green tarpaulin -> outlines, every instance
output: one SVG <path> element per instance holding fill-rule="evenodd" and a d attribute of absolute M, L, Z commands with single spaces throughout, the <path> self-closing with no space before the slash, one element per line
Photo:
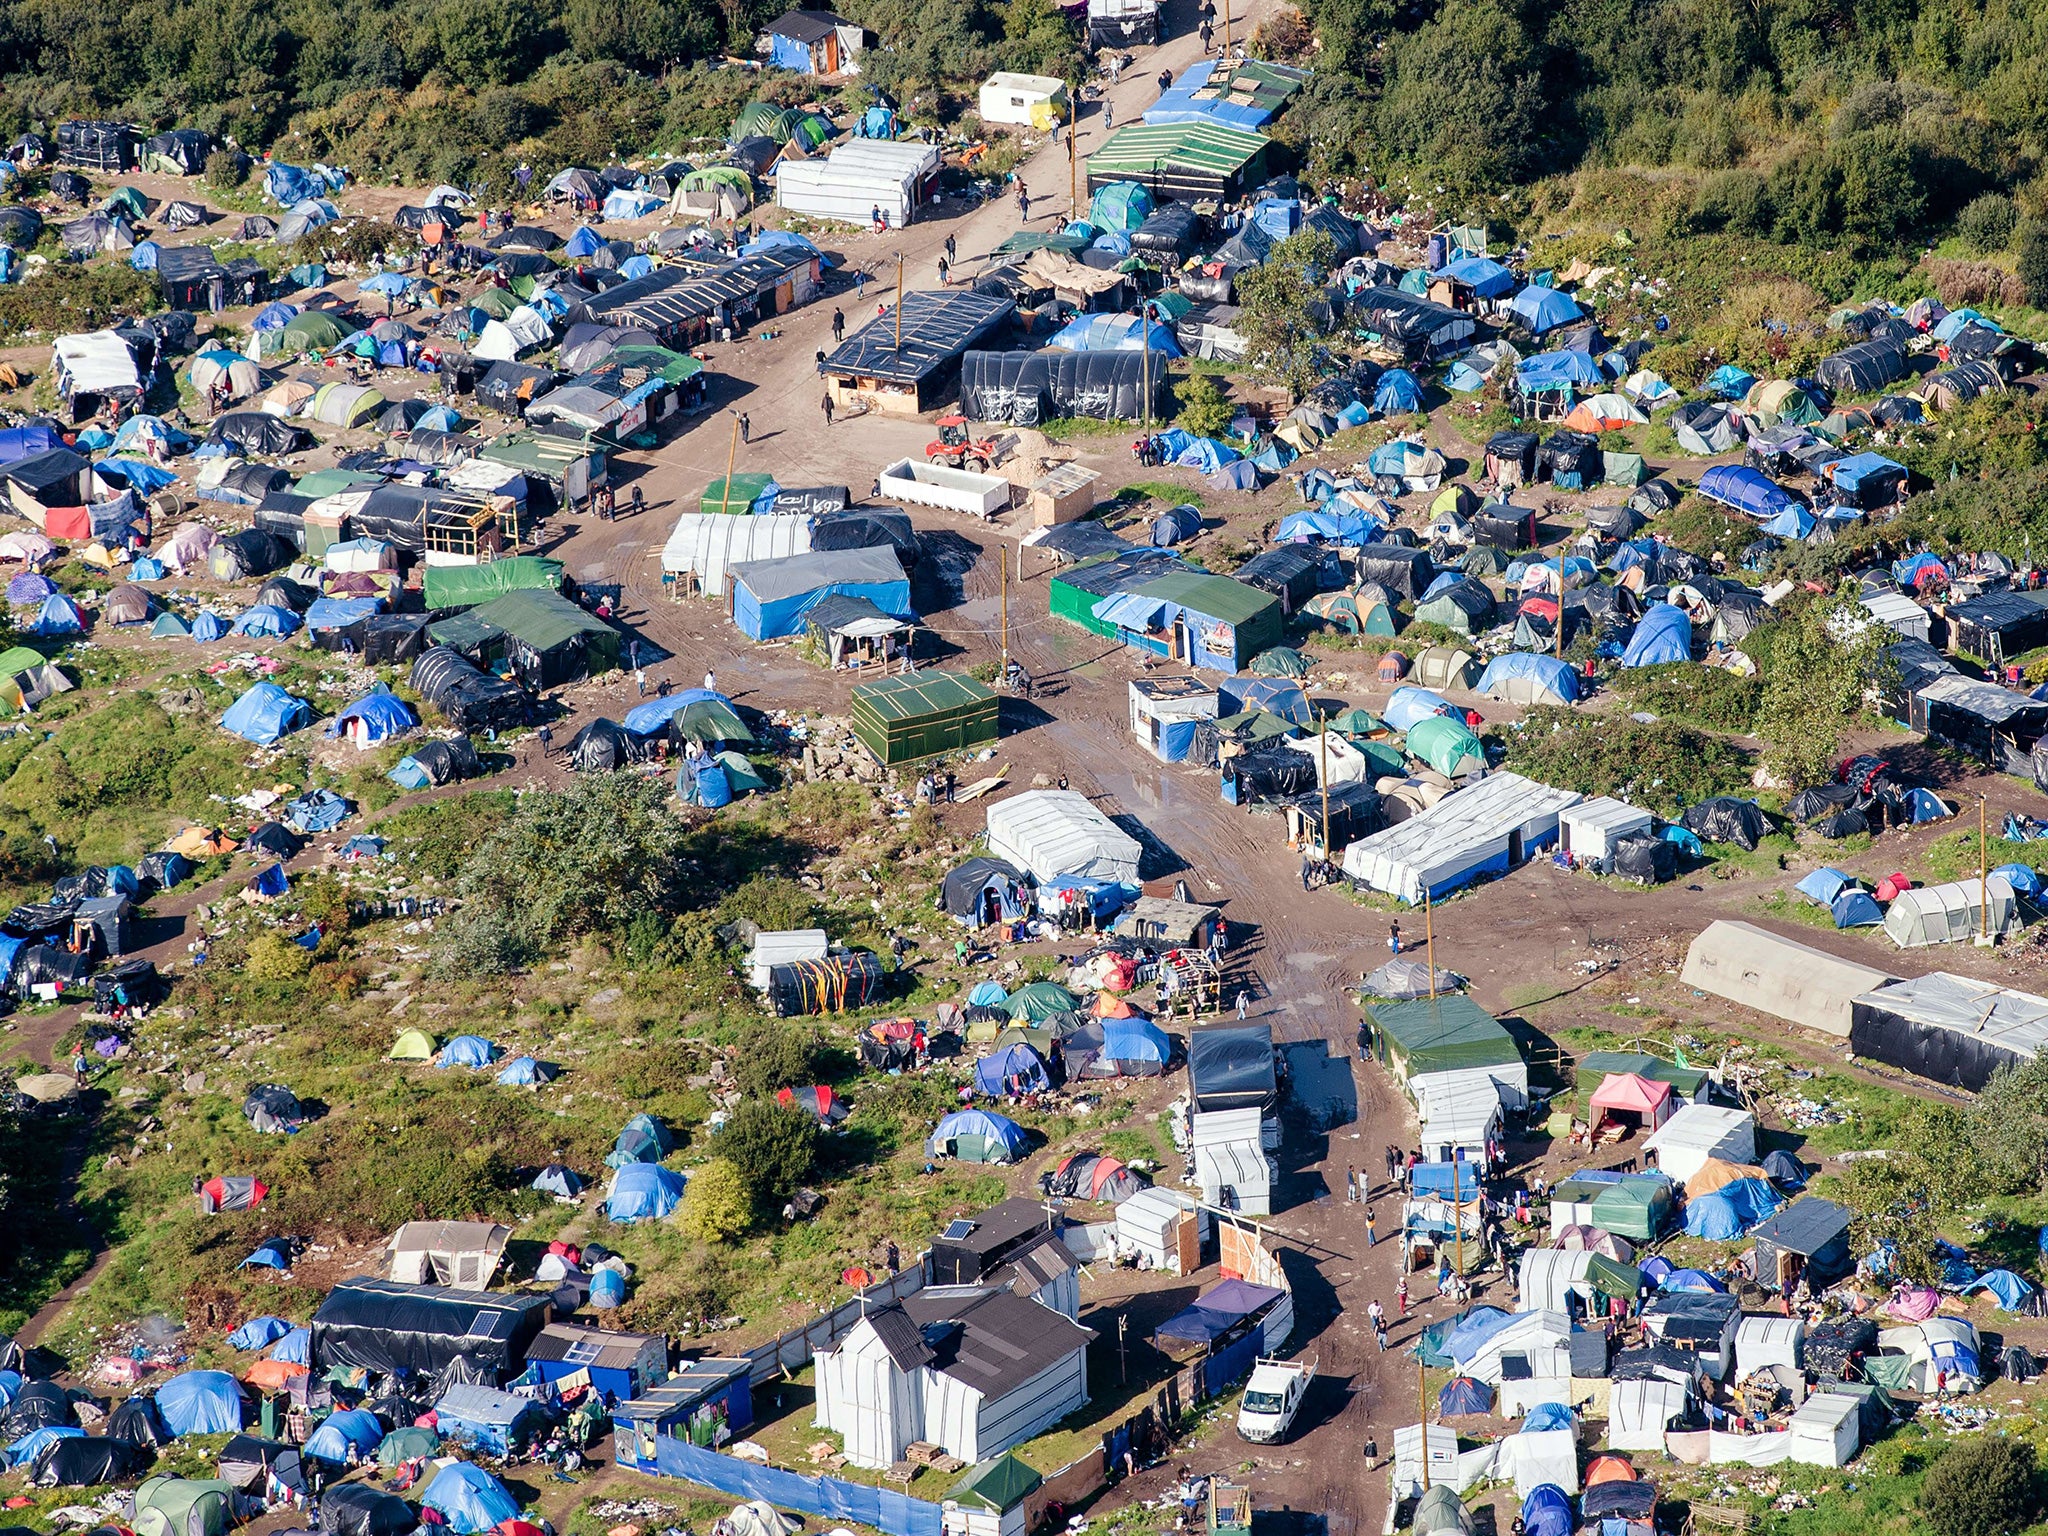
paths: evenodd
<path fill-rule="evenodd" d="M 1689 1100 L 1697 1097 L 1709 1075 L 1703 1070 L 1681 1066 L 1643 1052 L 1590 1052 L 1578 1061 L 1575 1070 L 1575 1082 L 1578 1092 L 1588 1099 L 1609 1074 L 1633 1075 L 1650 1080 L 1668 1083 L 1677 1094 Z"/>
<path fill-rule="evenodd" d="M 513 556 L 474 566 L 427 566 L 424 581 L 424 605 L 429 609 L 469 606 L 485 603 L 512 591 L 530 589 L 560 590 L 566 567 L 559 561 L 536 556 Z"/>
<path fill-rule="evenodd" d="M 1367 1010 L 1375 1026 L 1378 1053 L 1389 1069 L 1405 1081 L 1421 1074 L 1518 1062 L 1521 1056 L 1511 1036 L 1495 1019 L 1464 995 L 1377 1004 Z"/>
<path fill-rule="evenodd" d="M 995 1459 L 975 1465 L 954 1487 L 949 1497 L 954 1502 L 998 1514 L 1020 1505 L 1043 1485 L 1043 1477 L 1014 1454 L 1007 1453 Z"/>
<path fill-rule="evenodd" d="M 755 501 L 763 496 L 774 481 L 771 475 L 759 473 L 742 473 L 732 476 L 729 490 L 725 476 L 720 476 L 708 485 L 700 501 L 699 512 L 705 514 L 745 515 L 751 512 Z"/>
<path fill-rule="evenodd" d="M 1670 1210 L 1670 1185 L 1663 1178 L 1636 1178 L 1603 1185 L 1591 1204 L 1592 1225 L 1602 1230 L 1637 1241 L 1651 1241 L 1661 1231 Z"/>

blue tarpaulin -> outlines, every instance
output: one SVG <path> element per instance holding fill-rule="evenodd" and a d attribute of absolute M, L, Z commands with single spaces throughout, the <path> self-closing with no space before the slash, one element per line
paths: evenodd
<path fill-rule="evenodd" d="M 1726 1286 L 1712 1276 L 1697 1269 L 1686 1268 L 1672 1270 L 1658 1281 L 1658 1289 L 1665 1293 L 1726 1294 Z"/>
<path fill-rule="evenodd" d="M 290 1329 L 270 1351 L 269 1358 L 282 1363 L 306 1365 L 310 1366 L 310 1330 L 302 1326 Z"/>
<path fill-rule="evenodd" d="M 1440 716 L 1450 716 L 1462 719 L 1463 713 L 1437 693 L 1420 687 L 1405 685 L 1394 691 L 1381 715 L 1390 729 L 1405 732 L 1424 719 Z"/>
<path fill-rule="evenodd" d="M 1468 255 L 1452 261 L 1432 274 L 1433 278 L 1446 279 L 1470 288 L 1478 298 L 1492 298 L 1507 293 L 1515 286 L 1516 278 L 1509 268 L 1487 257 Z"/>
<path fill-rule="evenodd" d="M 221 1371 L 191 1371 L 172 1377 L 157 1390 L 157 1405 L 166 1425 L 175 1436 L 239 1432 L 242 1427 L 242 1403 L 239 1385 L 233 1376 Z"/>
<path fill-rule="evenodd" d="M 452 1038 L 440 1053 L 437 1064 L 441 1068 L 458 1067 L 480 1069 L 490 1065 L 500 1053 L 500 1048 L 494 1043 L 474 1034 L 464 1034 Z"/>
<path fill-rule="evenodd" d="M 1327 506 L 1322 510 L 1294 512 L 1282 519 L 1274 537 L 1276 542 L 1318 541 L 1353 546 L 1375 542 L 1385 527 L 1380 520 L 1355 509 Z"/>
<path fill-rule="evenodd" d="M 1568 350 L 1542 353 L 1523 359 L 1517 366 L 1517 382 L 1525 392 L 1540 392 L 1574 388 L 1597 389 L 1608 381 L 1590 356 L 1582 352 Z"/>
<path fill-rule="evenodd" d="M 1518 1433 L 1537 1433 L 1559 1429 L 1577 1430 L 1577 1418 L 1570 1407 L 1556 1402 L 1547 1402 L 1534 1405 L 1527 1411 Z"/>
<path fill-rule="evenodd" d="M 1811 872 L 1796 884 L 1795 889 L 1810 900 L 1821 905 L 1830 905 L 1842 891 L 1853 884 L 1851 877 L 1831 867 L 1822 867 Z"/>
<path fill-rule="evenodd" d="M 301 1454 L 307 1458 L 342 1466 L 373 1453 L 384 1437 L 384 1431 L 376 1416 L 364 1409 L 353 1409 L 335 1413 L 323 1422 L 304 1443 Z"/>
<path fill-rule="evenodd" d="M 940 1506 L 889 1489 L 761 1466 L 692 1445 L 681 1439 L 665 1435 L 656 1437 L 655 1470 L 661 1475 L 687 1480 L 742 1500 L 763 1499 L 778 1507 L 815 1515 L 827 1522 L 869 1526 L 893 1536 L 942 1536 L 943 1514 Z"/>
<path fill-rule="evenodd" d="M 1532 334 L 1541 335 L 1580 318 L 1583 312 L 1571 297 L 1555 289 L 1531 285 L 1515 295 L 1509 304 L 1510 310 Z"/>
<path fill-rule="evenodd" d="M 1004 1116 L 981 1110 L 970 1109 L 952 1112 L 938 1122 L 928 1146 L 934 1150 L 942 1151 L 945 1145 L 960 1136 L 978 1136 L 989 1142 L 1001 1145 L 1012 1159 L 1021 1152 L 1029 1140 L 1022 1126 Z"/>
<path fill-rule="evenodd" d="M 1480 1186 L 1478 1170 L 1474 1165 L 1463 1161 L 1417 1163 L 1409 1172 L 1409 1186 L 1412 1197 L 1435 1196 L 1455 1201 L 1476 1199 Z"/>
<path fill-rule="evenodd" d="M 994 1097 L 999 1097 L 1013 1092 L 1015 1082 L 1021 1081 L 1026 1092 L 1047 1088 L 1050 1081 L 1043 1061 L 1029 1043 L 1017 1042 L 981 1058 L 974 1066 L 974 1084 L 977 1092 Z"/>
<path fill-rule="evenodd" d="M 1691 660 L 1691 621 L 1684 611 L 1669 603 L 1659 602 L 1649 605 L 1638 623 L 1622 655 L 1620 664 L 1625 668 L 1650 666 Z"/>
<path fill-rule="evenodd" d="M 1797 505 L 1796 497 L 1760 471 L 1746 465 L 1715 465 L 1703 473 L 1698 488 L 1702 496 L 1754 517 L 1765 518 Z"/>
<path fill-rule="evenodd" d="M 1498 1308 L 1481 1306 L 1470 1309 L 1444 1339 L 1443 1346 L 1446 1353 L 1461 1366 L 1477 1356 L 1488 1342 L 1513 1322 L 1513 1315 Z"/>
<path fill-rule="evenodd" d="M 246 1351 L 264 1348 L 289 1332 L 291 1325 L 284 1319 L 268 1315 L 249 1319 L 228 1335 L 227 1342 L 235 1350 Z"/>
<path fill-rule="evenodd" d="M 1963 1295 L 1982 1290 L 1989 1291 L 1996 1299 L 2001 1310 L 2020 1312 L 2038 1292 L 2031 1283 L 2009 1270 L 1995 1269 L 1986 1273 L 1964 1288 Z"/>
<path fill-rule="evenodd" d="M 313 631 L 344 629 L 380 612 L 383 606 L 381 599 L 367 597 L 351 598 L 321 597 L 314 600 L 308 607 L 304 616 L 306 626 Z"/>
<path fill-rule="evenodd" d="M 1220 714 L 1227 715 L 1264 710 L 1297 725 L 1307 726 L 1314 718 L 1306 696 L 1299 683 L 1290 679 L 1239 674 L 1225 679 L 1219 685 Z"/>
<path fill-rule="evenodd" d="M 459 1462 L 444 1468 L 427 1487 L 421 1503 L 441 1513 L 456 1536 L 469 1536 L 489 1530 L 521 1513 L 518 1503 L 495 1477 L 475 1465 Z"/>
<path fill-rule="evenodd" d="M 1520 693 L 1537 690 L 1537 696 L 1520 701 L 1565 704 L 1575 703 L 1579 697 L 1579 674 L 1572 666 L 1553 656 L 1524 652 L 1509 652 L 1492 658 L 1477 684 L 1477 692 L 1488 697 L 1507 698 L 1511 692 Z M 1526 688 L 1511 690 L 1508 685 L 1513 680 L 1526 680 Z"/>
<path fill-rule="evenodd" d="M 1193 438 L 1172 459 L 1173 465 L 1193 468 L 1204 474 L 1213 473 L 1222 466 L 1241 457 L 1236 449 L 1210 438 Z"/>
<path fill-rule="evenodd" d="M 683 1176 L 656 1163 L 633 1163 L 617 1170 L 607 1197 L 607 1215 L 611 1221 L 622 1223 L 661 1218 L 668 1215 L 680 1201 L 686 1184 Z"/>
<path fill-rule="evenodd" d="M 1285 1293 L 1276 1288 L 1259 1286 L 1242 1279 L 1226 1279 L 1158 1326 L 1154 1336 L 1201 1344 L 1209 1343 L 1234 1329 L 1262 1308 L 1269 1306 Z"/>
<path fill-rule="evenodd" d="M 1733 364 L 1723 364 L 1708 378 L 1705 388 L 1721 399 L 1730 401 L 1742 399 L 1755 384 L 1755 376 Z"/>
<path fill-rule="evenodd" d="M 229 632 L 233 636 L 260 638 L 274 638 L 287 636 L 295 632 L 301 625 L 301 618 L 290 609 L 278 605 L 260 604 L 247 609 L 237 617 Z"/>
<path fill-rule="evenodd" d="M 311 722 L 314 712 L 309 704 L 270 682 L 259 682 L 246 691 L 222 717 L 222 728 L 255 744 L 268 745 Z M 199 628 L 195 622 L 194 635 L 198 638 Z"/>
<path fill-rule="evenodd" d="M 330 723 L 325 732 L 328 737 L 340 736 L 352 721 L 360 722 L 355 735 L 365 744 L 374 744 L 405 733 L 417 725 L 417 719 L 408 705 L 393 694 L 381 688 L 346 706 Z"/>

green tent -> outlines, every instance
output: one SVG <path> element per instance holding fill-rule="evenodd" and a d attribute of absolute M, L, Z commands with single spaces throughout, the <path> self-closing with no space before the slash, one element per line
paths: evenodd
<path fill-rule="evenodd" d="M 1468 579 L 1451 586 L 1419 604 L 1415 611 L 1416 622 L 1433 624 L 1469 637 L 1492 626 L 1495 614 L 1490 592 L 1475 580 Z"/>
<path fill-rule="evenodd" d="M 1403 1081 L 1427 1073 L 1514 1063 L 1522 1059 L 1513 1038 L 1495 1019 L 1461 993 L 1429 999 L 1373 1004 L 1367 1011 L 1375 1026 L 1376 1048 L 1381 1060 Z"/>
<path fill-rule="evenodd" d="M 438 1050 L 437 1040 L 430 1034 L 420 1029 L 407 1029 L 397 1036 L 391 1052 L 391 1059 L 402 1061 L 423 1061 L 433 1059 Z"/>
<path fill-rule="evenodd" d="M 1410 770 L 1405 756 L 1397 746 L 1385 741 L 1369 739 L 1352 739 L 1349 744 L 1369 761 L 1371 778 L 1386 777 L 1407 777 Z"/>
<path fill-rule="evenodd" d="M 42 666 L 46 659 L 41 653 L 25 646 L 17 646 L 0 653 L 0 677 L 12 677 Z"/>
<path fill-rule="evenodd" d="M 1384 721 L 1367 709 L 1355 707 L 1331 717 L 1327 726 L 1348 738 L 1369 736 L 1384 729 Z"/>
<path fill-rule="evenodd" d="M 1659 1176 L 1629 1178 L 1602 1185 L 1591 1203 L 1591 1224 L 1600 1229 L 1635 1241 L 1647 1242 L 1657 1238 L 1669 1215 L 1671 1202 L 1671 1183 Z"/>
<path fill-rule="evenodd" d="M 378 1446 L 377 1457 L 379 1465 L 386 1467 L 402 1466 L 405 1462 L 436 1455 L 440 1447 L 440 1438 L 433 1429 L 418 1424 L 394 1429 Z"/>
<path fill-rule="evenodd" d="M 1218 722 L 1219 729 L 1239 741 L 1254 744 L 1296 734 L 1299 728 L 1292 722 L 1270 711 L 1262 709 L 1221 718 Z"/>
<path fill-rule="evenodd" d="M 620 633 L 553 590 L 542 588 L 516 589 L 472 610 L 462 618 L 490 627 L 515 644 L 507 644 L 531 687 L 550 688 L 585 674 L 593 676 L 619 664 Z M 439 639 L 443 626 L 430 626 L 430 633 Z"/>
<path fill-rule="evenodd" d="M 562 562 L 537 556 L 510 556 L 474 566 L 427 566 L 424 581 L 424 605 L 429 609 L 480 605 L 513 590 L 538 589 L 560 590 L 566 568 Z"/>
<path fill-rule="evenodd" d="M 1446 716 L 1434 716 L 1418 722 L 1407 734 L 1406 743 L 1408 753 L 1448 777 L 1454 777 L 1471 768 L 1483 768 L 1485 764 L 1484 750 L 1476 734 L 1461 720 Z"/>
<path fill-rule="evenodd" d="M 311 351 L 326 351 L 340 345 L 355 329 L 344 325 L 330 313 L 318 310 L 308 310 L 295 317 L 279 333 L 278 351 L 282 356 Z"/>
<path fill-rule="evenodd" d="M 1603 1254 L 1595 1253 L 1590 1256 L 1585 1279 L 1595 1291 L 1604 1296 L 1631 1301 L 1638 1296 L 1644 1279 L 1639 1268 L 1613 1259 Z"/>
<path fill-rule="evenodd" d="M 134 1529 L 138 1536 L 222 1536 L 229 1524 L 234 1487 L 219 1479 L 186 1479 L 169 1476 L 154 1476 L 141 1483 L 134 1496 Z"/>
<path fill-rule="evenodd" d="M 963 674 L 931 671 L 892 678 L 880 678 L 854 686 L 849 716 L 853 731 L 882 764 L 892 766 L 993 741 L 998 738 L 1000 704 L 995 694 L 980 682 Z"/>
<path fill-rule="evenodd" d="M 1012 992 L 1001 1006 L 1013 1020 L 1027 1020 L 1034 1023 L 1057 1013 L 1079 1008 L 1079 1000 L 1064 987 L 1052 982 L 1041 981 L 1028 984 Z"/>
<path fill-rule="evenodd" d="M 1013 1453 L 1006 1452 L 1002 1456 L 974 1465 L 954 1486 L 949 1496 L 952 1502 L 998 1515 L 1018 1507 L 1044 1484 L 1042 1476 Z"/>
<path fill-rule="evenodd" d="M 1353 593 L 1341 591 L 1317 593 L 1308 599 L 1300 611 L 1304 619 L 1311 619 L 1353 635 L 1365 632 L 1365 618 L 1360 601 Z M 1390 624 L 1387 633 L 1392 633 Z"/>
<path fill-rule="evenodd" d="M 705 514 L 745 515 L 755 510 L 754 502 L 763 498 L 774 481 L 772 476 L 762 473 L 742 473 L 732 476 L 729 489 L 725 476 L 714 479 L 707 487 L 700 500 L 698 511 Z"/>
<path fill-rule="evenodd" d="M 470 301 L 470 307 L 480 310 L 491 318 L 504 319 L 520 307 L 520 300 L 508 289 L 491 286 L 485 288 L 477 297 Z"/>
<path fill-rule="evenodd" d="M 1047 1027 L 1013 1024 L 998 1030 L 991 1039 L 993 1053 L 999 1053 L 1014 1044 L 1026 1044 L 1043 1060 L 1051 1060 L 1054 1043 L 1057 1038 L 1053 1030 Z"/>
<path fill-rule="evenodd" d="M 793 108 L 780 107 L 767 102 L 755 100 L 744 105 L 732 124 L 729 136 L 731 143 L 752 137 L 765 137 L 779 144 L 785 143 L 804 114 Z"/>
<path fill-rule="evenodd" d="M 1285 646 L 1273 648 L 1260 653 L 1252 659 L 1248 670 L 1252 675 L 1300 679 L 1308 676 L 1310 669 L 1309 661 L 1297 650 Z"/>
<path fill-rule="evenodd" d="M 702 372 L 703 365 L 698 359 L 654 345 L 636 344 L 616 348 L 606 360 L 606 366 L 644 369 L 650 376 L 658 376 L 668 384 L 679 384 Z"/>
<path fill-rule="evenodd" d="M 770 786 L 752 762 L 740 753 L 729 749 L 716 753 L 716 759 L 725 771 L 730 788 L 735 795 L 767 791 Z"/>
<path fill-rule="evenodd" d="M 683 707 L 672 716 L 670 721 L 673 734 L 684 740 L 696 740 L 700 745 L 731 742 L 753 742 L 755 738 L 744 722 L 728 704 L 716 698 L 698 700 Z"/>
<path fill-rule="evenodd" d="M 1128 234 L 1139 228 L 1153 210 L 1153 198 L 1140 181 L 1117 181 L 1095 192 L 1088 215 L 1088 222 L 1099 230 Z"/>
<path fill-rule="evenodd" d="M 100 211 L 109 214 L 124 214 L 130 219 L 138 222 L 146 218 L 151 209 L 148 200 L 138 189 L 131 186 L 122 186 L 107 196 L 100 205 Z"/>
<path fill-rule="evenodd" d="M 1631 453 L 1603 452 L 1604 480 L 1607 485 L 1633 487 L 1641 484 L 1649 476 L 1645 459 L 1640 455 Z"/>

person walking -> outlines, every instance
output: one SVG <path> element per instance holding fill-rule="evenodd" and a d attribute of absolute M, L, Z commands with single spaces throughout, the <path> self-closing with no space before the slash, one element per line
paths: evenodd
<path fill-rule="evenodd" d="M 1347 1166 L 1347 1200 L 1353 1203 L 1357 1202 L 1359 1198 L 1359 1189 L 1357 1173 L 1354 1166 Z"/>
<path fill-rule="evenodd" d="M 635 667 L 634 672 L 635 680 L 638 697 L 644 699 L 646 695 L 646 678 L 644 669 Z"/>
<path fill-rule="evenodd" d="M 950 268 L 949 263 L 945 257 L 941 256 L 937 263 L 937 271 L 942 287 L 950 287 Z"/>
<path fill-rule="evenodd" d="M 835 308 L 831 318 L 831 327 L 833 339 L 836 347 L 842 340 L 845 328 L 845 317 L 842 310 Z"/>
<path fill-rule="evenodd" d="M 1305 850 L 1302 855 L 1300 867 L 1300 880 L 1303 891 L 1307 893 L 1311 888 L 1311 881 L 1313 862 L 1309 854 Z"/>
<path fill-rule="evenodd" d="M 1396 957 L 1400 956 L 1402 944 L 1399 921 L 1393 921 L 1390 926 L 1389 947 L 1391 955 Z"/>
<path fill-rule="evenodd" d="M 1113 128 L 1113 102 L 1105 99 L 1103 107 L 1103 126 L 1106 131 Z"/>
<path fill-rule="evenodd" d="M 716 684 L 714 671 L 708 667 L 701 684 L 706 692 L 716 692 Z"/>
<path fill-rule="evenodd" d="M 1376 1224 L 1376 1213 L 1372 1207 L 1368 1206 L 1365 1216 L 1365 1232 L 1369 1249 L 1375 1246 L 1377 1241 Z"/>
<path fill-rule="evenodd" d="M 1172 78 L 1170 70 L 1161 70 L 1157 78 L 1157 84 L 1162 95 L 1171 88 Z"/>
<path fill-rule="evenodd" d="M 544 761 L 551 756 L 552 731 L 550 725 L 543 724 L 538 728 L 537 737 L 541 748 Z"/>
<path fill-rule="evenodd" d="M 1379 1351 L 1385 1353 L 1389 1341 L 1384 1310 L 1376 1298 L 1369 1306 L 1368 1314 Z"/>
<path fill-rule="evenodd" d="M 833 423 L 833 401 L 829 392 L 822 397 L 821 406 L 826 427 L 830 428 Z"/>
<path fill-rule="evenodd" d="M 866 277 L 865 269 L 857 269 L 855 273 L 855 282 L 857 298 L 864 297 L 864 288 Z"/>
<path fill-rule="evenodd" d="M 1405 1318 L 1408 1313 L 1410 1295 L 1407 1280 L 1404 1274 L 1397 1285 L 1396 1296 L 1400 1316 Z"/>
<path fill-rule="evenodd" d="M 945 237 L 944 248 L 949 263 L 957 259 L 956 237 L 950 233 Z"/>
<path fill-rule="evenodd" d="M 1242 1021 L 1248 1017 L 1248 1009 L 1250 994 L 1248 989 L 1240 989 L 1237 998 L 1237 1018 Z"/>
<path fill-rule="evenodd" d="M 1030 194 L 1027 187 L 1020 182 L 1017 191 L 1017 199 L 1021 220 L 1025 222 L 1029 221 Z"/>
<path fill-rule="evenodd" d="M 1051 127 L 1051 142 L 1056 148 L 1061 142 L 1062 120 L 1054 116 Z"/>
<path fill-rule="evenodd" d="M 747 413 L 743 412 L 738 417 L 741 441 L 744 444 L 750 444 L 750 419 Z"/>

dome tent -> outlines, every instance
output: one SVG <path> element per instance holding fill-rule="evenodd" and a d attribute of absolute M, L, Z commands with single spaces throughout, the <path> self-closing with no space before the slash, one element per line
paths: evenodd
<path fill-rule="evenodd" d="M 684 1193 L 685 1183 L 683 1176 L 656 1163 L 633 1163 L 616 1170 L 605 1202 L 608 1219 L 622 1224 L 664 1218 L 673 1211 Z"/>
<path fill-rule="evenodd" d="M 242 1390 L 233 1376 L 221 1371 L 189 1371 L 166 1380 L 156 1393 L 158 1410 L 174 1436 L 236 1432 L 242 1428 Z"/>
<path fill-rule="evenodd" d="M 489 1066 L 501 1053 L 500 1047 L 485 1038 L 471 1034 L 463 1034 L 453 1038 L 444 1046 L 437 1059 L 437 1066 L 442 1068 L 461 1067 L 479 1070 Z"/>
<path fill-rule="evenodd" d="M 954 1112 L 941 1119 L 927 1144 L 928 1153 L 935 1156 L 949 1155 L 965 1162 L 1005 1163 L 1015 1161 L 1028 1144 L 1027 1132 L 1015 1122 L 1003 1116 L 984 1111 L 968 1109 Z"/>
<path fill-rule="evenodd" d="M 617 1169 L 638 1163 L 657 1163 L 674 1150 L 674 1142 L 666 1126 L 653 1116 L 638 1112 L 628 1120 L 616 1139 L 614 1149 L 606 1158 L 607 1166 Z"/>
<path fill-rule="evenodd" d="M 461 1536 L 476 1536 L 518 1518 L 521 1506 L 497 1479 L 483 1469 L 466 1462 L 458 1462 L 444 1467 L 427 1487 L 421 1504 L 441 1514 L 449 1529 Z"/>

